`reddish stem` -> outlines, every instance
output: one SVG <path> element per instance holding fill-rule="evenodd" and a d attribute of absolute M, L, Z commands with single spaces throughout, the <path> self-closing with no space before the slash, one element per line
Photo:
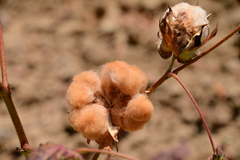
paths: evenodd
<path fill-rule="evenodd" d="M 203 115 L 198 105 L 193 97 L 186 87 L 181 81 L 176 74 L 175 74 L 171 72 L 168 74 L 168 75 L 175 78 L 182 86 L 186 92 L 187 93 L 194 104 L 196 108 L 197 109 L 200 116 L 203 122 L 208 134 L 209 138 L 210 141 L 212 146 L 213 152 L 215 155 L 216 153 L 215 147 L 211 136 L 211 135 L 210 131 Z"/>
<path fill-rule="evenodd" d="M 132 157 L 128 155 L 123 154 L 118 152 L 111 151 L 100 149 L 83 148 L 82 148 L 74 150 L 75 152 L 82 153 L 90 153 L 88 152 L 97 153 L 102 153 L 110 155 L 114 155 L 120 157 L 131 160 L 139 160 L 139 159 Z"/>
<path fill-rule="evenodd" d="M 6 67 L 5 55 L 4 48 L 3 37 L 2 32 L 1 21 L 0 23 L 0 55 L 1 65 L 2 81 L 3 86 L 7 88 L 8 84 L 7 78 Z"/>
<path fill-rule="evenodd" d="M 2 32 L 1 21 L 0 23 L 0 58 L 1 62 L 2 80 L 2 84 L 0 81 L 0 94 L 2 97 L 5 103 L 11 118 L 18 136 L 20 142 L 21 148 L 24 148 L 24 146 L 30 146 L 27 144 L 29 144 L 23 128 L 20 120 L 18 115 L 14 104 L 12 100 L 11 94 L 11 90 L 8 84 L 7 78 L 6 67 L 5 55 L 4 48 Z"/>

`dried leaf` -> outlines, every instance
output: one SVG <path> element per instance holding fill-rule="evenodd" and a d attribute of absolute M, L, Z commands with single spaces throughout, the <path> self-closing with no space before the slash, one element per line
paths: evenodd
<path fill-rule="evenodd" d="M 48 144 L 41 145 L 35 150 L 31 153 L 27 159 L 28 160 L 57 160 L 61 159 L 66 160 L 84 160 L 82 156 L 78 153 L 68 149 L 61 145 L 56 144 L 52 144 L 46 143 Z"/>
<path fill-rule="evenodd" d="M 113 126 L 110 116 L 109 115 L 108 124 L 108 130 L 110 134 L 116 143 L 117 141 L 118 143 L 118 139 L 117 134 L 119 133 L 120 127 L 118 126 Z"/>
<path fill-rule="evenodd" d="M 216 149 L 216 152 L 218 152 L 207 159 L 208 160 L 227 160 L 227 159 L 224 153 L 220 147 L 219 145 Z"/>

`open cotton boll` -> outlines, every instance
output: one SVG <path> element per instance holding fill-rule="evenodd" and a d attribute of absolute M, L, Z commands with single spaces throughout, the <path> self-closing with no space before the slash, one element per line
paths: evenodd
<path fill-rule="evenodd" d="M 209 33 L 210 28 L 208 19 L 209 15 L 207 15 L 205 10 L 198 6 L 192 6 L 187 3 L 183 2 L 178 4 L 173 7 L 169 7 L 159 22 L 159 26 L 160 32 L 158 32 L 158 40 L 157 45 L 159 54 L 162 58 L 167 59 L 174 55 L 174 58 L 178 60 L 181 63 L 185 63 L 197 56 L 197 50 L 213 37 L 216 36 L 217 28 L 211 33 Z"/>
<path fill-rule="evenodd" d="M 73 108 L 69 115 L 69 120 L 72 127 L 77 131 L 82 133 L 83 137 L 94 140 L 96 140 L 106 135 L 106 132 L 108 132 L 108 115 L 107 111 L 103 106 L 96 104 L 91 104 L 93 105 L 88 105 L 82 108 L 83 109 Z"/>
<path fill-rule="evenodd" d="M 74 77 L 72 82 L 67 92 L 66 97 L 70 105 L 71 105 L 74 107 L 82 107 L 87 104 L 92 102 L 95 99 L 94 94 L 101 89 L 101 83 L 99 78 L 96 73 L 92 71 L 87 71 L 89 72 L 84 72 Z"/>
<path fill-rule="evenodd" d="M 109 93 L 109 88 L 110 90 L 112 86 L 109 84 L 111 84 L 116 87 L 120 90 L 127 95 L 133 95 L 141 91 L 142 92 L 146 89 L 147 85 L 147 78 L 146 76 L 141 70 L 134 66 L 129 65 L 125 62 L 121 61 L 114 61 L 116 62 L 107 63 L 104 67 L 102 72 L 100 76 L 102 84 L 105 88 L 106 85 L 106 89 Z"/>

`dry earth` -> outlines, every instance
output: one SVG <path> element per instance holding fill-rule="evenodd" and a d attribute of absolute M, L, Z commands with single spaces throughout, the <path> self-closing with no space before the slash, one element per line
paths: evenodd
<path fill-rule="evenodd" d="M 101 65 L 109 61 L 121 60 L 137 66 L 148 75 L 149 87 L 162 76 L 168 67 L 169 60 L 161 59 L 154 44 L 157 40 L 158 23 L 153 20 L 153 15 L 157 20 L 170 4 L 172 6 L 182 1 L 174 0 L 101 0 L 56 0 L 52 1 L 44 0 L 36 1 L 18 0 L 0 0 L 0 16 L 2 23 L 7 65 L 8 79 L 12 86 L 13 92 L 13 98 L 31 146 L 36 147 L 41 143 L 52 142 L 65 145 L 69 149 L 84 147 L 98 148 L 94 141 L 89 146 L 79 132 L 74 132 L 68 122 L 68 112 L 70 108 L 64 97 L 74 75 L 86 70 L 93 70 L 99 73 Z M 154 105 L 155 109 L 153 117 L 142 130 L 124 134 L 119 143 L 119 152 L 130 155 L 143 160 L 204 160 L 212 154 L 211 146 L 208 137 L 197 112 L 186 93 L 173 78 L 163 83 L 150 98 Z M 208 55 L 193 65 L 180 72 L 179 76 L 196 99 L 208 123 L 216 146 L 220 144 L 229 159 L 240 159 L 240 52 L 240 35 L 234 35 L 233 37 Z M 205 50 L 220 40 L 240 24 L 240 0 L 200 0 L 199 5 L 209 13 L 212 13 L 210 25 L 214 28 L 218 22 L 219 30 L 217 36 L 205 45 L 201 50 Z M 4 102 L 0 99 L 0 160 L 21 160 L 25 158 L 16 152 L 14 148 L 19 147 L 19 142 Z M 189 0 L 185 2 L 195 5 L 198 0 Z M 99 158 L 104 159 L 105 155 Z M 181 65 L 176 63 L 176 67 Z"/>

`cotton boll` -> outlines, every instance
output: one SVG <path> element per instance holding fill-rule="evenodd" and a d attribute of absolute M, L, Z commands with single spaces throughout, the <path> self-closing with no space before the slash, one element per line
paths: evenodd
<path fill-rule="evenodd" d="M 131 118 L 136 121 L 141 122 L 145 122 L 149 121 L 153 113 L 153 106 L 151 102 L 146 96 L 147 95 L 140 94 L 136 94 L 129 102 L 127 106 L 127 108 L 126 112 L 127 116 Z"/>
<path fill-rule="evenodd" d="M 67 92 L 66 97 L 70 105 L 71 105 L 74 107 L 81 107 L 87 104 L 92 102 L 95 98 L 94 95 L 96 92 L 101 90 L 100 85 L 101 87 L 101 83 L 99 77 L 94 72 L 90 71 L 86 72 L 84 72 L 74 77 L 72 82 Z"/>
<path fill-rule="evenodd" d="M 94 140 L 96 140 L 106 135 L 106 132 L 108 132 L 108 115 L 107 111 L 103 106 L 96 104 L 91 104 L 93 105 L 88 105 L 82 108 L 83 109 L 73 108 L 69 115 L 69 119 L 70 123 L 75 130 L 82 133 L 83 137 Z"/>
<path fill-rule="evenodd" d="M 178 4 L 173 7 L 169 7 L 169 8 L 165 13 L 162 18 L 159 22 L 159 26 L 161 37 L 158 33 L 158 42 L 156 43 L 158 47 L 158 51 L 161 57 L 165 59 L 170 58 L 172 54 L 176 60 L 181 63 L 185 63 L 193 58 L 197 56 L 197 50 L 205 44 L 209 40 L 210 40 L 213 35 L 216 34 L 216 30 L 210 34 L 209 31 L 209 25 L 208 16 L 205 10 L 198 6 L 192 6 L 187 3 L 183 2 Z"/>

